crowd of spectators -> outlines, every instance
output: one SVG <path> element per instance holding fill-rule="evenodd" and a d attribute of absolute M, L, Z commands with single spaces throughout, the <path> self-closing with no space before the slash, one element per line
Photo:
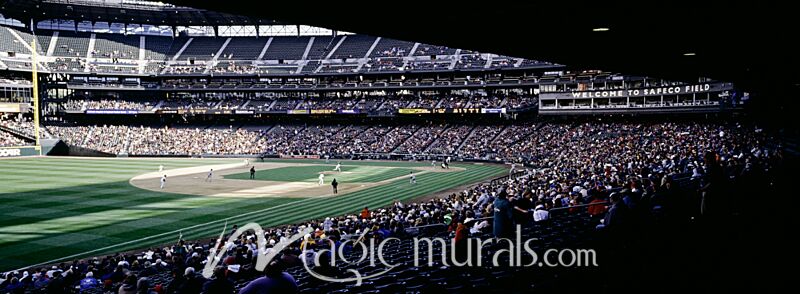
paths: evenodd
<path fill-rule="evenodd" d="M 270 154 L 277 154 L 286 150 L 292 139 L 305 129 L 305 126 L 287 125 L 277 125 L 262 133 L 262 135 L 259 139 L 259 144 L 265 153 Z"/>
<path fill-rule="evenodd" d="M 416 97 L 415 99 L 411 99 L 411 101 L 404 107 L 409 108 L 421 108 L 430 109 L 434 108 L 438 105 L 440 100 L 439 97 Z"/>
<path fill-rule="evenodd" d="M 29 145 L 26 141 L 15 136 L 2 130 L 0 130 L 0 147 L 18 146 L 22 146 Z"/>
<path fill-rule="evenodd" d="M 203 65 L 174 65 L 170 66 L 166 66 L 166 74 L 200 74 L 204 73 L 207 69 L 207 67 Z"/>
<path fill-rule="evenodd" d="M 487 150 L 491 143 L 496 141 L 495 139 L 500 133 L 504 131 L 504 126 L 494 125 L 492 126 L 478 126 L 473 130 L 472 135 L 466 138 L 461 148 L 457 150 L 456 154 L 461 157 L 467 158 L 482 159 L 486 158 Z"/>
<path fill-rule="evenodd" d="M 349 125 L 279 125 L 269 128 L 258 127 L 254 129 L 189 127 L 183 128 L 155 127 L 106 126 L 76 127 L 52 126 L 48 128 L 54 136 L 64 139 L 67 143 L 106 152 L 148 155 L 259 154 L 329 155 L 348 158 L 359 154 L 385 154 L 442 155 L 460 158 L 496 161 L 511 161 L 523 163 L 535 162 L 541 158 L 547 158 L 541 164 L 548 167 L 568 165 L 568 161 L 579 162 L 597 158 L 586 158 L 586 148 L 613 150 L 621 148 L 614 142 L 629 140 L 636 134 L 644 133 L 659 139 L 659 144 L 671 141 L 656 136 L 655 132 L 675 132 L 694 134 L 708 131 L 688 124 L 666 123 L 653 124 L 595 123 L 572 124 L 564 123 L 542 123 L 538 125 L 530 124 L 519 124 L 504 126 L 434 125 L 367 126 Z M 600 136 L 613 139 L 577 145 L 572 142 L 584 136 Z M 618 151 L 629 152 L 630 147 Z"/>
<path fill-rule="evenodd" d="M 377 58 L 371 59 L 362 67 L 362 70 L 369 71 L 389 71 L 400 70 L 403 66 L 405 61 L 400 58 Z"/>
<path fill-rule="evenodd" d="M 247 101 L 246 99 L 236 98 L 226 98 L 226 99 L 222 101 L 214 107 L 217 109 L 229 110 L 233 110 L 240 109 Z"/>
<path fill-rule="evenodd" d="M 119 254 L 99 259 L 85 260 L 22 272 L 13 272 L 0 276 L 0 286 L 11 293 L 20 289 L 63 289 L 76 287 L 84 291 L 99 289 L 126 291 L 165 291 L 169 293 L 200 293 L 206 289 L 223 289 L 224 293 L 231 293 L 235 287 L 230 280 L 252 280 L 256 275 L 253 270 L 257 256 L 273 250 L 273 246 L 293 234 L 309 228 L 313 231 L 288 247 L 283 256 L 315 256 L 314 249 L 324 248 L 327 239 L 336 242 L 350 239 L 369 229 L 373 232 L 367 238 L 407 237 L 410 228 L 436 224 L 457 236 L 459 230 L 473 234 L 490 232 L 496 237 L 509 237 L 513 225 L 549 221 L 549 211 L 559 207 L 570 213 L 585 213 L 594 217 L 600 231 L 616 234 L 630 230 L 642 220 L 665 214 L 686 218 L 691 215 L 708 216 L 725 208 L 719 196 L 721 182 L 733 182 L 749 175 L 767 170 L 781 159 L 781 152 L 772 137 L 756 127 L 733 124 L 662 122 L 593 122 L 543 123 L 533 132 L 520 130 L 533 127 L 510 126 L 504 129 L 485 127 L 474 130 L 483 137 L 515 137 L 516 143 L 509 146 L 525 161 L 517 167 L 523 171 L 507 178 L 478 185 L 445 197 L 410 203 L 395 202 L 390 206 L 378 208 L 366 207 L 359 212 L 266 229 L 264 244 L 257 244 L 253 230 L 219 249 L 225 252 L 220 260 L 224 266 L 216 270 L 212 279 L 201 278 L 198 273 L 214 248 L 214 241 L 180 242 L 174 246 L 150 249 L 136 254 Z M 298 282 L 282 268 L 268 268 L 267 276 L 255 280 L 249 285 L 238 285 L 243 293 L 254 293 L 279 279 L 287 284 L 284 294 L 297 292 Z M 703 179 L 702 209 L 686 212 L 692 200 L 677 193 L 676 181 L 689 178 Z M 386 127 L 345 127 L 348 137 L 358 133 L 385 133 Z M 297 135 L 309 127 L 298 129 L 280 127 L 280 132 Z M 311 134 L 322 134 L 340 127 L 312 128 Z M 393 128 L 389 133 L 408 133 L 408 128 Z M 487 141 L 472 139 L 467 143 Z M 162 282 L 153 285 L 149 279 Z"/>
<path fill-rule="evenodd" d="M 134 155 L 194 155 L 213 154 L 217 155 L 230 154 L 260 154 L 263 150 L 261 146 L 256 143 L 260 133 L 230 126 L 225 128 L 208 128 L 204 129 L 198 128 L 160 127 L 159 128 L 145 127 L 132 128 L 130 135 L 130 146 L 127 153 Z"/>
<path fill-rule="evenodd" d="M 25 136 L 33 138 L 35 130 L 34 129 L 34 125 L 31 118 L 28 117 L 0 116 L 0 126 L 18 133 Z"/>
<path fill-rule="evenodd" d="M 395 149 L 394 153 L 405 153 L 416 154 L 423 153 L 429 145 L 437 139 L 442 131 L 447 127 L 443 125 L 432 125 L 428 126 L 422 127 L 411 135 Z"/>
<path fill-rule="evenodd" d="M 155 106 L 154 102 L 147 101 L 141 102 L 137 101 L 119 100 L 110 100 L 106 99 L 94 100 L 84 100 L 77 99 L 73 100 L 68 100 L 61 105 L 67 110 L 82 110 L 93 109 L 116 110 L 150 110 Z"/>
<path fill-rule="evenodd" d="M 334 141 L 338 138 L 333 135 L 337 133 L 344 127 L 340 126 L 308 126 L 287 141 L 288 144 L 279 149 L 274 150 L 275 154 L 294 154 L 298 155 L 311 154 L 322 154 L 327 152 L 329 146 L 335 145 L 341 143 L 338 141 Z M 268 135 L 261 139 L 269 141 L 274 140 L 270 135 L 273 133 L 268 133 Z M 284 138 L 279 138 L 276 140 L 281 140 Z M 314 142 L 313 144 L 309 144 L 309 142 Z"/>
<path fill-rule="evenodd" d="M 87 135 L 93 127 L 89 126 L 77 126 L 55 125 L 48 125 L 44 128 L 55 138 L 58 138 L 62 140 L 67 144 L 71 146 L 79 146 L 83 147 L 85 138 L 86 140 Z"/>
<path fill-rule="evenodd" d="M 439 135 L 437 140 L 429 147 L 426 153 L 433 154 L 440 154 L 451 155 L 455 153 L 467 137 L 471 135 L 472 126 L 463 125 L 459 126 L 451 126 L 445 130 Z"/>
<path fill-rule="evenodd" d="M 150 155 L 191 155 L 258 154 L 263 152 L 263 146 L 259 145 L 257 140 L 261 133 L 233 127 L 225 128 L 201 128 L 191 127 L 187 128 L 173 127 L 156 127 L 112 125 L 94 126 L 73 126 L 53 125 L 46 127 L 53 136 L 64 140 L 67 144 L 96 150 L 113 154 Z"/>
<path fill-rule="evenodd" d="M 387 49 L 380 52 L 376 52 L 375 54 L 382 57 L 402 57 L 406 55 L 406 50 L 405 48 L 393 46 L 393 47 Z"/>
<path fill-rule="evenodd" d="M 82 145 L 87 148 L 107 153 L 116 154 L 124 153 L 128 140 L 128 136 L 132 134 L 131 129 L 133 129 L 126 126 L 106 125 L 101 126 L 95 126 L 86 134 Z"/>
<path fill-rule="evenodd" d="M 347 144 L 340 144 L 332 149 L 332 154 L 350 154 L 369 153 L 382 147 L 383 139 L 393 128 L 388 126 L 378 125 L 371 126 L 354 126 L 350 127 L 348 132 L 339 138 L 345 139 L 349 139 Z"/>
<path fill-rule="evenodd" d="M 373 153 L 388 153 L 392 152 L 396 149 L 413 135 L 420 127 L 416 125 L 405 125 L 403 126 L 399 126 L 394 128 L 376 141 L 374 145 L 375 148 L 370 150 Z"/>
<path fill-rule="evenodd" d="M 247 109 L 265 111 L 283 111 L 295 109 L 324 110 L 345 110 L 358 109 L 363 112 L 395 114 L 400 108 L 447 109 L 472 108 L 517 108 L 535 106 L 537 98 L 528 96 L 488 96 L 482 95 L 460 96 L 400 96 L 348 98 L 288 97 L 276 98 L 272 100 L 258 100 L 243 98 L 206 97 L 202 98 L 172 98 L 161 100 L 145 101 L 106 99 L 70 99 L 62 103 L 61 107 L 65 110 L 85 110 L 92 109 L 115 110 L 133 110 L 146 111 L 188 109 L 221 110 L 239 109 L 247 103 Z"/>
<path fill-rule="evenodd" d="M 256 72 L 258 68 L 252 64 L 248 64 L 229 62 L 221 62 L 214 67 L 210 69 L 210 73 L 217 74 L 252 74 Z"/>
<path fill-rule="evenodd" d="M 479 145 L 477 149 L 481 150 L 479 159 L 490 160 L 504 160 L 520 161 L 522 154 L 511 147 L 515 144 L 524 144 L 527 142 L 527 138 L 533 134 L 536 130 L 536 126 L 531 124 L 528 125 L 510 125 L 504 128 L 501 133 L 492 140 L 488 141 L 484 148 Z M 476 149 L 473 145 L 466 149 Z"/>
<path fill-rule="evenodd" d="M 514 95 L 516 96 L 511 96 L 507 97 L 503 106 L 504 107 L 511 109 L 525 108 L 538 105 L 538 99 L 534 97 L 528 96 L 518 96 Z"/>
<path fill-rule="evenodd" d="M 363 103 L 363 100 L 338 98 L 336 99 L 312 99 L 310 98 L 300 104 L 298 108 L 303 109 L 324 109 L 328 110 L 347 109 L 347 110 L 359 108 L 358 105 Z"/>

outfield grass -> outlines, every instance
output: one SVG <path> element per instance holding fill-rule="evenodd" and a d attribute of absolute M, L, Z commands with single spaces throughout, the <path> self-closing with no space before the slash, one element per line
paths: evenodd
<path fill-rule="evenodd" d="M 74 259 L 175 242 L 180 231 L 187 240 L 217 235 L 226 221 L 229 225 L 256 222 L 266 227 L 345 213 L 356 213 L 365 206 L 376 207 L 388 205 L 395 199 L 406 200 L 457 187 L 504 174 L 506 170 L 502 167 L 481 165 L 453 165 L 467 168 L 462 172 L 418 174 L 418 185 L 410 185 L 405 178 L 392 181 L 386 184 L 332 198 L 226 198 L 164 193 L 140 189 L 130 185 L 127 180 L 136 175 L 157 170 L 159 164 L 163 164 L 166 169 L 236 162 L 240 160 L 170 159 L 159 160 L 68 158 L 49 157 L 0 160 L 0 272 L 65 257 Z M 346 161 L 343 167 L 345 171 L 386 166 L 394 167 L 361 179 L 376 181 L 394 178 L 393 172 L 406 174 L 409 167 L 430 165 L 425 163 Z M 310 161 L 301 162 L 321 164 L 325 161 Z M 297 178 L 307 178 L 298 173 Z"/>
<path fill-rule="evenodd" d="M 335 178 L 340 182 L 367 183 L 378 182 L 408 175 L 414 170 L 408 168 L 372 166 L 363 166 L 341 165 L 342 172 L 326 175 L 327 182 Z M 255 176 L 255 180 L 281 181 L 288 182 L 317 182 L 319 173 L 324 172 L 331 172 L 336 165 L 308 165 L 306 166 L 294 166 L 263 170 L 258 170 Z M 249 172 L 225 175 L 225 178 L 236 179 L 249 179 Z"/>

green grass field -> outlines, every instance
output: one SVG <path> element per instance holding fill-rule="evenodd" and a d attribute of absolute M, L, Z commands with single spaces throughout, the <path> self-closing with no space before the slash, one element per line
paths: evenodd
<path fill-rule="evenodd" d="M 410 186 L 405 178 L 392 180 L 385 184 L 332 198 L 262 198 L 212 197 L 164 193 L 140 189 L 130 185 L 128 180 L 136 175 L 157 170 L 158 164 L 163 164 L 166 169 L 240 162 L 240 160 L 178 159 L 107 159 L 46 157 L 0 160 L 0 272 L 59 259 L 70 260 L 176 242 L 180 232 L 187 239 L 207 238 L 218 234 L 226 221 L 229 225 L 256 222 L 265 227 L 297 222 L 327 216 L 358 212 L 363 206 L 378 207 L 388 205 L 395 199 L 406 200 L 499 176 L 506 172 L 505 168 L 490 165 L 456 164 L 452 166 L 467 168 L 462 172 L 418 174 L 418 185 Z M 407 175 L 412 166 L 429 166 L 425 163 L 343 161 L 343 177 L 347 176 L 349 181 L 376 182 Z M 324 165 L 322 160 L 292 160 L 317 165 L 292 167 L 281 171 L 259 172 L 259 176 L 274 181 L 278 177 L 286 181 L 316 181 L 315 172 L 332 170 L 332 165 Z M 250 177 L 246 173 L 231 175 L 227 177 Z"/>

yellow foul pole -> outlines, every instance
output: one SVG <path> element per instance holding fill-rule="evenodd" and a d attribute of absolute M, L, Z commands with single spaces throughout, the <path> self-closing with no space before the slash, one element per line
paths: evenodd
<path fill-rule="evenodd" d="M 39 99 L 38 86 L 37 63 L 37 55 L 36 44 L 35 39 L 31 42 L 32 54 L 32 72 L 33 94 L 34 120 L 34 124 L 35 148 L 38 152 L 38 155 L 42 156 L 42 151 L 40 141 L 40 134 L 39 111 Z"/>

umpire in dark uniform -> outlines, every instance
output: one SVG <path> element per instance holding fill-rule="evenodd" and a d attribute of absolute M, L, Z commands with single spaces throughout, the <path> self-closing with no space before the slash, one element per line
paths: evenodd
<path fill-rule="evenodd" d="M 255 169 L 253 165 L 250 170 L 250 179 L 255 179 Z"/>
<path fill-rule="evenodd" d="M 336 179 L 334 178 L 331 184 L 333 189 L 333 194 L 338 194 L 338 188 L 337 190 L 338 184 L 338 183 Z"/>

